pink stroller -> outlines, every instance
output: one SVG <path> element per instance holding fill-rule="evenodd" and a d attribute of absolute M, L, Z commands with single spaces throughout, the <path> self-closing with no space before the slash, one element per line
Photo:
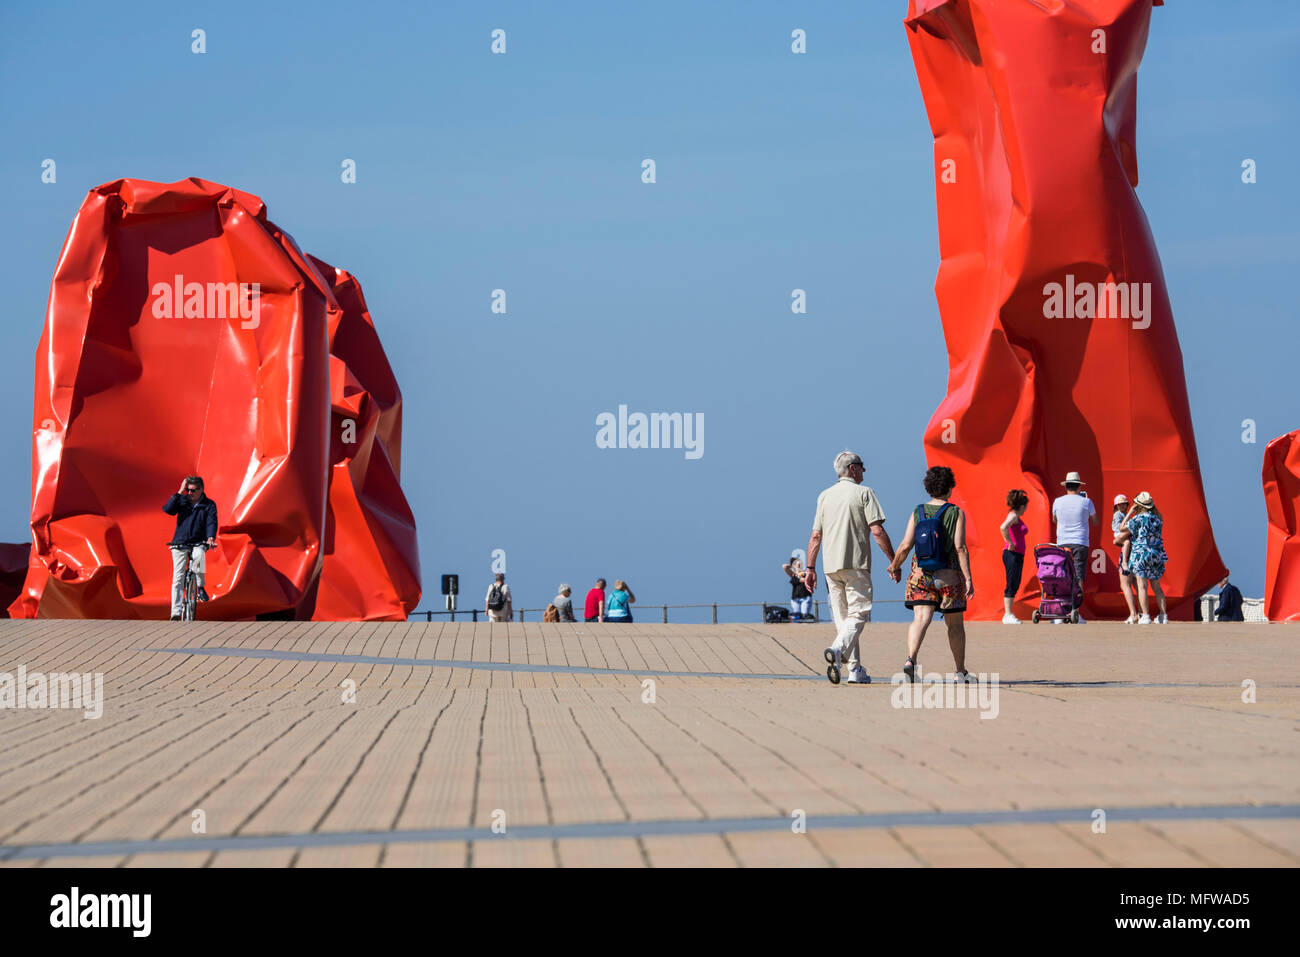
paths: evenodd
<path fill-rule="evenodd" d="M 1077 624 L 1079 615 L 1077 602 L 1082 598 L 1077 593 L 1077 586 L 1073 556 L 1069 549 L 1053 544 L 1041 544 L 1034 547 L 1034 553 L 1040 587 L 1040 607 L 1031 614 L 1034 624 L 1043 619 L 1065 621 Z"/>

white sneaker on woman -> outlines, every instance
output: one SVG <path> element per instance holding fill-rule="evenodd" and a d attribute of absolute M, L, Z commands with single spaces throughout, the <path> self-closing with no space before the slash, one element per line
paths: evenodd
<path fill-rule="evenodd" d="M 1022 622 L 1013 614 L 1006 614 L 1002 619 L 1002 624 L 1009 625 L 1017 625 Z"/>
<path fill-rule="evenodd" d="M 1139 619 L 1137 623 L 1143 625 L 1147 625 L 1152 623 L 1152 619 L 1148 615 L 1144 614 Z"/>
<path fill-rule="evenodd" d="M 1157 618 L 1155 623 L 1164 624 L 1168 623 L 1168 619 L 1166 614 L 1162 613 Z"/>

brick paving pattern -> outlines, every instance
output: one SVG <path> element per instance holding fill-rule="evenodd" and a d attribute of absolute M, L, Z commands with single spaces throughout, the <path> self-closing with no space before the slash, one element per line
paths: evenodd
<path fill-rule="evenodd" d="M 831 626 L 398 623 L 0 621 L 0 670 L 104 672 L 105 706 L 97 721 L 67 709 L 0 709 L 0 862 L 7 866 L 1294 866 L 1300 862 L 1300 666 L 1294 653 L 1300 626 L 1178 623 L 1162 626 L 969 626 L 969 667 L 1000 676 L 997 718 L 981 720 L 978 710 L 893 708 L 889 680 L 904 659 L 905 625 L 871 623 L 863 636 L 864 660 L 875 684 L 830 686 L 820 652 L 832 636 Z M 923 648 L 922 669 L 951 670 L 941 623 Z M 1179 819 L 1144 809 L 1210 808 Z M 1095 832 L 1092 809 L 1108 811 L 1105 833 Z M 1245 679 L 1255 681 L 1255 703 L 1242 702 Z M 993 811 L 1001 815 L 972 823 L 961 816 Z M 355 703 L 343 701 L 348 681 L 355 682 Z"/>

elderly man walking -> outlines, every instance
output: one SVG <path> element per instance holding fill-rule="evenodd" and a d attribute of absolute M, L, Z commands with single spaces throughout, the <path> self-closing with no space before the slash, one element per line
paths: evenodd
<path fill-rule="evenodd" d="M 828 679 L 835 685 L 840 681 L 842 664 L 847 659 L 850 683 L 869 683 L 871 679 L 858 660 L 859 638 L 872 606 L 871 559 L 870 538 L 892 564 L 895 552 L 884 526 L 885 515 L 873 490 L 862 484 L 864 467 L 861 457 L 847 449 L 835 457 L 834 466 L 839 481 L 818 496 L 813 528 L 808 547 L 805 583 L 812 594 L 817 586 L 816 559 L 821 553 L 837 635 L 825 652 Z M 890 578 L 897 582 L 900 576 L 891 569 Z"/>

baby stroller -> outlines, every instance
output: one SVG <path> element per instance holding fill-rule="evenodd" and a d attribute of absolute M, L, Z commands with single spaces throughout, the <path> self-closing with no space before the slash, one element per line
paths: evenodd
<path fill-rule="evenodd" d="M 1044 619 L 1078 623 L 1079 614 L 1076 599 L 1082 599 L 1076 592 L 1077 586 L 1072 552 L 1065 547 L 1052 544 L 1041 544 L 1034 547 L 1037 576 L 1040 583 L 1040 607 L 1032 612 L 1032 620 L 1035 624 Z"/>

